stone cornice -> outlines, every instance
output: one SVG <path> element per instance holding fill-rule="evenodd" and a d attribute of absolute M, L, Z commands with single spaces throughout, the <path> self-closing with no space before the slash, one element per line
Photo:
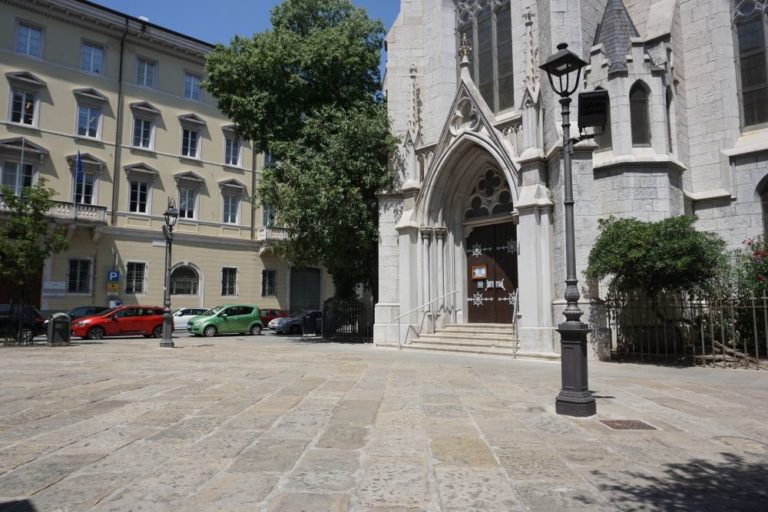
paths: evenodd
<path fill-rule="evenodd" d="M 128 32 L 127 42 L 154 51 L 160 50 L 191 62 L 199 64 L 212 49 L 213 45 L 120 12 L 109 9 L 87 1 L 77 0 L 0 0 L 0 3 L 8 4 L 28 12 L 119 40 L 127 28 Z"/>

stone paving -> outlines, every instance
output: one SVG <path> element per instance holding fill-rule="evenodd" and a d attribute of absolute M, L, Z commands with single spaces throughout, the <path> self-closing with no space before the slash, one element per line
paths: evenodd
<path fill-rule="evenodd" d="M 558 363 L 376 349 L 367 345 L 322 344 L 265 335 L 257 337 L 177 338 L 177 349 L 158 349 L 157 340 L 121 339 L 63 347 L 0 348 L 0 511 L 197 511 L 441 511 L 766 510 L 768 506 L 768 372 L 661 367 L 597 363 L 590 365 L 590 383 L 598 398 L 598 417 L 585 419 L 562 418 L 553 412 L 561 372 Z M 607 419 L 642 420 L 657 430 L 613 430 L 599 421 Z"/>

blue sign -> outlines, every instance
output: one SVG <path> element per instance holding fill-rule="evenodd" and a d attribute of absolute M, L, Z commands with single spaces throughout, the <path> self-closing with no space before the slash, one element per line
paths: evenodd
<path fill-rule="evenodd" d="M 109 271 L 107 275 L 107 281 L 110 282 L 119 282 L 120 278 L 120 273 L 117 271 Z"/>

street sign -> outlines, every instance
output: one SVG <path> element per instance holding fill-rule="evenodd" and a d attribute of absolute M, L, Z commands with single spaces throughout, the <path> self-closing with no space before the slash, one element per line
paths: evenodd
<path fill-rule="evenodd" d="M 115 295 L 119 294 L 119 283 L 116 283 L 111 282 L 107 283 L 107 294 L 110 295 Z"/>
<path fill-rule="evenodd" d="M 120 278 L 120 273 L 117 271 L 109 271 L 107 275 L 107 281 L 111 283 L 115 282 L 119 282 Z"/>

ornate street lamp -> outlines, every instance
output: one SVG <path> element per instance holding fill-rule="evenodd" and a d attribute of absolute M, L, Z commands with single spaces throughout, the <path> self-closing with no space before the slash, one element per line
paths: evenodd
<path fill-rule="evenodd" d="M 566 281 L 565 297 L 567 305 L 564 311 L 565 322 L 559 324 L 557 329 L 561 336 L 561 368 L 562 388 L 556 399 L 556 413 L 564 415 L 582 417 L 596 415 L 596 403 L 588 387 L 588 378 L 586 344 L 589 327 L 580 320 L 582 313 L 579 308 L 578 301 L 580 296 L 577 285 L 575 258 L 573 195 L 571 157 L 573 141 L 570 136 L 570 97 L 578 87 L 582 68 L 588 64 L 567 48 L 567 43 L 562 43 L 557 46 L 558 51 L 550 57 L 540 68 L 546 71 L 553 90 L 560 98 L 562 113 L 564 174 L 564 195 L 566 250 Z"/>
<path fill-rule="evenodd" d="M 175 200 L 169 197 L 167 210 L 164 212 L 165 224 L 162 229 L 166 244 L 165 257 L 165 274 L 163 320 L 163 333 L 160 347 L 167 348 L 173 348 L 174 344 L 172 338 L 172 324 L 170 292 L 171 255 L 173 236 L 173 229 L 178 219 L 179 214 L 175 204 Z"/>

